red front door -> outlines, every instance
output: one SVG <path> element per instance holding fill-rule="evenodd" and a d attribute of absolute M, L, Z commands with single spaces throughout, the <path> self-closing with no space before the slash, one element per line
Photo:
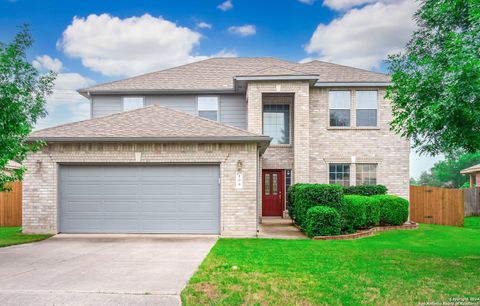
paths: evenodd
<path fill-rule="evenodd" d="M 262 181 L 262 216 L 282 216 L 284 208 L 284 174 L 283 170 L 263 170 Z"/>

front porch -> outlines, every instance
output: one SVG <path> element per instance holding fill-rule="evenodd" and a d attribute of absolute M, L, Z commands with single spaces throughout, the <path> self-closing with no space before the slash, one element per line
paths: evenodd
<path fill-rule="evenodd" d="M 296 226 L 294 226 L 293 222 L 290 218 L 274 217 L 262 217 L 260 225 L 260 230 L 258 236 L 260 238 L 285 239 L 307 239 L 306 235 L 301 232 Z"/>

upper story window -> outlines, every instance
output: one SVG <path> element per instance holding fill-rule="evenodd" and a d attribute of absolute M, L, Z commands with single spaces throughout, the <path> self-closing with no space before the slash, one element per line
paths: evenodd
<path fill-rule="evenodd" d="M 144 98 L 142 97 L 123 97 L 123 111 L 126 111 L 144 107 Z"/>
<path fill-rule="evenodd" d="M 218 97 L 198 97 L 197 101 L 198 105 L 198 115 L 201 117 L 217 121 L 218 119 Z"/>
<path fill-rule="evenodd" d="M 356 127 L 377 127 L 377 103 L 378 91 L 358 91 L 357 89 L 356 94 L 355 102 L 356 108 Z"/>
<path fill-rule="evenodd" d="M 263 106 L 263 134 L 269 136 L 273 138 L 271 142 L 273 144 L 290 144 L 290 104 L 267 104 Z"/>
<path fill-rule="evenodd" d="M 350 115 L 351 95 L 350 91 L 329 91 L 329 105 L 330 127 L 350 127 Z"/>
<path fill-rule="evenodd" d="M 377 182 L 377 164 L 357 164 L 356 167 L 356 185 L 375 185 Z"/>
<path fill-rule="evenodd" d="M 351 185 L 350 184 L 350 164 L 338 163 L 332 163 L 334 164 L 329 164 L 329 184 L 337 184 L 347 186 Z"/>

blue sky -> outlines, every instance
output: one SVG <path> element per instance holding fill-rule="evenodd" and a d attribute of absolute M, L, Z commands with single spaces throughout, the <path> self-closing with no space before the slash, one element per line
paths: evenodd
<path fill-rule="evenodd" d="M 38 124 L 38 128 L 88 118 L 88 101 L 75 93 L 78 88 L 178 65 L 214 56 L 271 56 L 296 61 L 319 59 L 384 72 L 385 68 L 383 61 L 389 53 L 400 51 L 415 28 L 411 17 L 416 8 L 415 0 L 256 0 L 202 0 L 148 1 L 144 0 L 128 1 L 111 0 L 93 1 L 66 1 L 0 0 L 0 41 L 8 43 L 17 31 L 17 26 L 23 23 L 29 24 L 35 42 L 29 53 L 29 58 L 37 68 L 44 71 L 53 70 L 59 72 L 54 95 L 49 98 L 48 108 L 49 116 Z M 417 176 L 421 170 L 429 169 L 434 159 L 412 154 L 411 174 Z"/>

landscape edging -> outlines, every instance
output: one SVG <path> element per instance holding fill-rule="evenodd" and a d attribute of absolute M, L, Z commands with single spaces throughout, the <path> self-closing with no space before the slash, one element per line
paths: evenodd
<path fill-rule="evenodd" d="M 333 236 L 316 236 L 311 239 L 316 240 L 346 240 L 357 239 L 374 235 L 376 231 L 377 232 L 387 231 L 394 230 L 407 230 L 418 229 L 418 223 L 413 222 L 409 222 L 404 224 L 400 226 L 380 226 L 350 234 L 341 235 Z"/>

